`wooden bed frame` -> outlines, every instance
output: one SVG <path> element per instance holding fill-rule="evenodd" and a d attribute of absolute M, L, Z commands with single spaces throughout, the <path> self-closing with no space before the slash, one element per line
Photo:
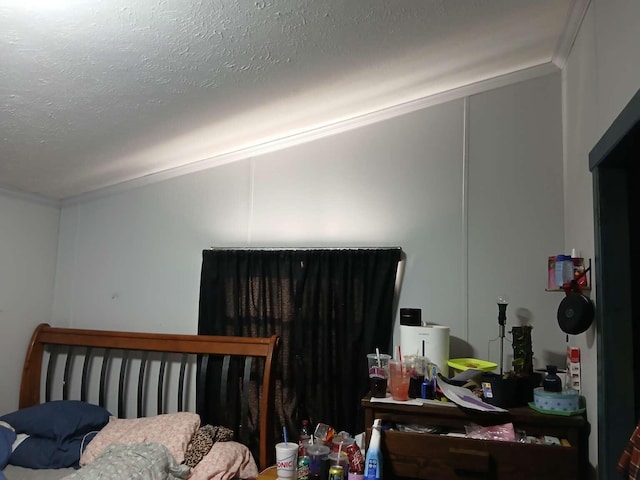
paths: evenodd
<path fill-rule="evenodd" d="M 157 398 L 157 414 L 166 413 L 168 378 L 166 367 L 169 356 L 180 358 L 177 397 L 177 411 L 183 411 L 186 388 L 185 372 L 189 361 L 194 362 L 197 369 L 196 412 L 200 413 L 208 402 L 219 402 L 221 411 L 235 411 L 233 418 L 224 425 L 233 429 L 238 442 L 247 443 L 250 403 L 258 409 L 258 437 L 253 443 L 257 448 L 252 449 L 260 471 L 272 464 L 274 456 L 274 364 L 280 339 L 276 335 L 266 338 L 146 333 L 66 328 L 58 328 L 42 323 L 35 330 L 26 354 L 21 381 L 19 407 L 24 408 L 57 399 L 87 401 L 91 393 L 95 393 L 96 364 L 100 364 L 98 403 L 105 408 L 109 374 L 117 357 L 119 365 L 117 413 L 110 410 L 115 416 L 124 417 L 129 400 L 131 370 L 137 365 L 137 417 L 145 416 L 151 371 L 148 367 L 150 360 L 160 364 L 155 382 Z M 61 384 L 61 394 L 54 398 L 55 365 L 58 358 L 64 358 L 64 369 Z M 80 398 L 70 398 L 73 392 L 72 383 L 78 384 L 73 365 L 73 358 L 83 358 L 79 384 Z M 220 383 L 214 389 L 217 393 L 215 399 L 211 399 L 209 384 L 206 389 L 202 386 L 210 379 L 214 369 L 218 369 L 214 377 Z M 257 387 L 259 401 L 251 402 L 250 391 L 256 396 Z M 45 387 L 44 397 L 41 392 L 43 383 Z"/>

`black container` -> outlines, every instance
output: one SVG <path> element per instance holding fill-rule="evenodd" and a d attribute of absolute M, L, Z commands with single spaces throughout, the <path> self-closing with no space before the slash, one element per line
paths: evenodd
<path fill-rule="evenodd" d="M 422 326 L 421 315 L 421 309 L 415 308 L 400 308 L 400 325 L 413 326 Z"/>
<path fill-rule="evenodd" d="M 531 374 L 517 377 L 516 402 L 516 406 L 525 406 L 534 401 L 534 389 L 541 385 L 543 374 L 536 372 Z"/>
<path fill-rule="evenodd" d="M 518 379 L 515 377 L 504 377 L 498 374 L 488 373 L 481 374 L 481 382 L 483 393 L 483 399 L 485 402 L 500 408 L 510 408 L 517 405 L 517 391 Z"/>

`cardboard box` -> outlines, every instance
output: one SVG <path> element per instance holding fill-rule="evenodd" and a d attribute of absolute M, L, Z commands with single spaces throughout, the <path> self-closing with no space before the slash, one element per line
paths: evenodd
<path fill-rule="evenodd" d="M 567 359 L 566 380 L 569 386 L 581 393 L 581 375 L 580 352 L 580 348 L 567 346 Z"/>

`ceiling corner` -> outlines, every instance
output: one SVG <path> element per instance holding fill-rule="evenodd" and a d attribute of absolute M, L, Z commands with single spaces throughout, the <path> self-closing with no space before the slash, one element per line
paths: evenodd
<path fill-rule="evenodd" d="M 571 0 L 562 33 L 559 39 L 552 57 L 552 61 L 558 68 L 563 69 L 565 65 L 581 26 L 583 20 L 590 4 L 591 0 Z"/>

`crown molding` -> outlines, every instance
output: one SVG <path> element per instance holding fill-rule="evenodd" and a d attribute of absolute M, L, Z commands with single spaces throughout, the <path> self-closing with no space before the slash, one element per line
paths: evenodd
<path fill-rule="evenodd" d="M 39 204 L 56 208 L 60 208 L 62 205 L 62 201 L 38 195 L 0 188 L 0 195 L 7 197 L 24 201 L 32 203 L 37 203 Z"/>
<path fill-rule="evenodd" d="M 585 16 L 588 10 L 591 0 L 571 0 L 570 5 L 563 29 L 562 33 L 559 39 L 552 57 L 552 61 L 558 68 L 563 69 L 566 63 L 574 44 Z"/>
<path fill-rule="evenodd" d="M 102 188 L 89 192 L 65 198 L 61 201 L 63 207 L 94 200 L 140 187 L 237 161 L 246 159 L 355 129 L 419 110 L 512 84 L 558 72 L 558 67 L 549 62 L 476 82 L 429 96 L 396 105 L 338 122 L 291 135 L 188 164 Z"/>

